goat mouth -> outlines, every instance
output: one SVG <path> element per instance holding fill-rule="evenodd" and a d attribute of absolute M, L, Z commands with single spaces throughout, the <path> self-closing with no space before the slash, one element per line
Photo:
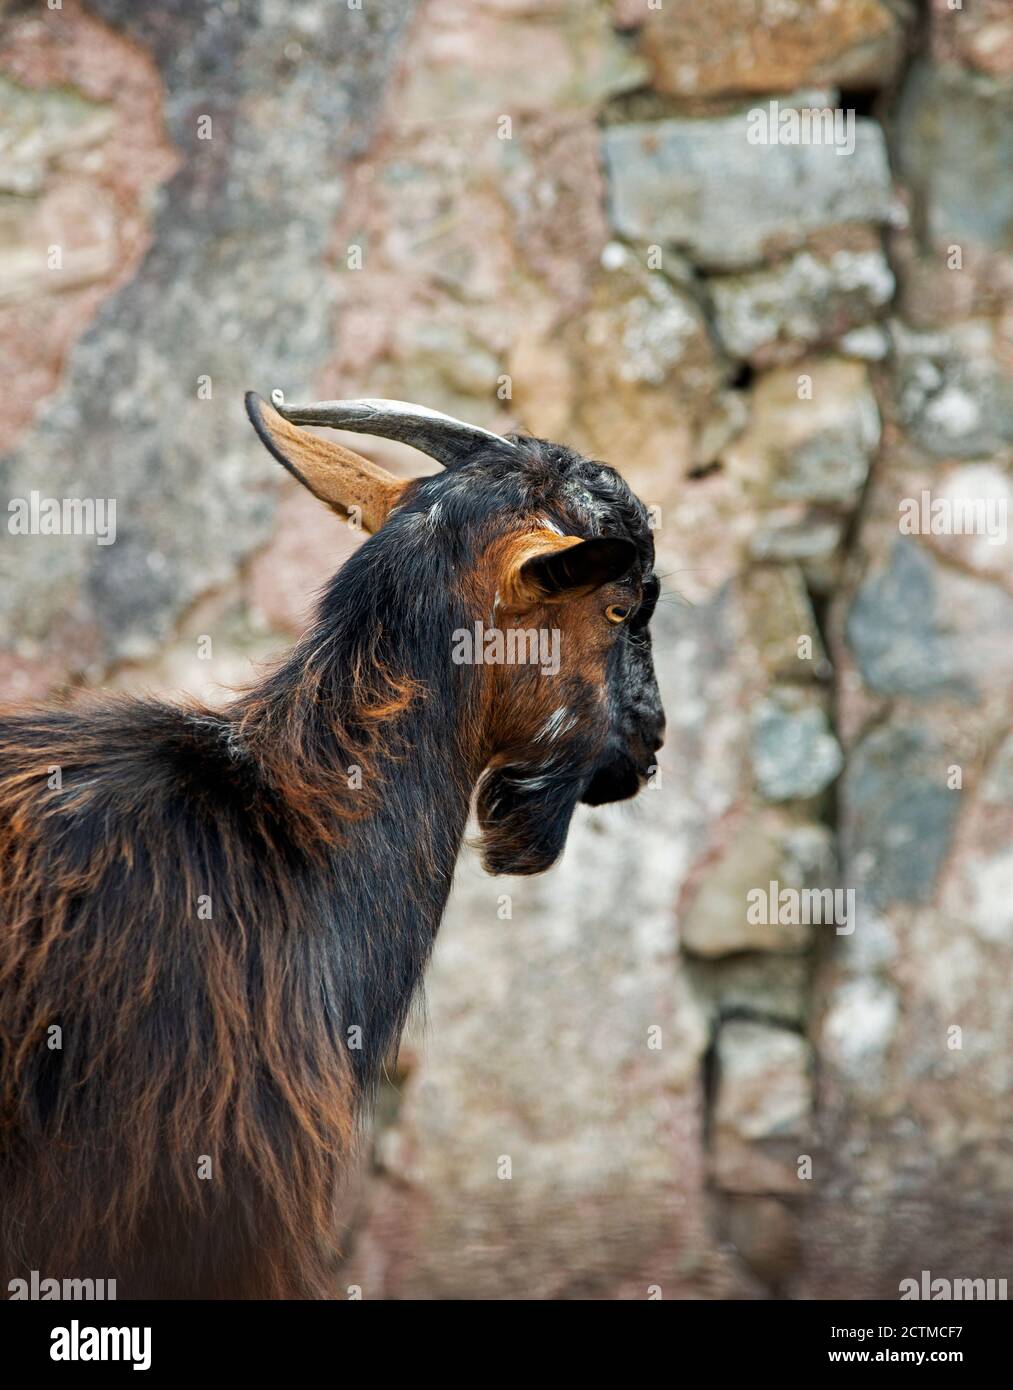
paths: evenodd
<path fill-rule="evenodd" d="M 628 799 L 636 795 L 649 779 L 648 767 L 642 767 L 628 757 L 597 770 L 591 778 L 580 800 L 585 804 L 595 806 Z"/>

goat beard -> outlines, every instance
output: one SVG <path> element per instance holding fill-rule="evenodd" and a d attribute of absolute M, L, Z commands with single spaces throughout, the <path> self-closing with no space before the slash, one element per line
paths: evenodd
<path fill-rule="evenodd" d="M 480 844 L 483 865 L 489 873 L 528 875 L 542 872 L 553 865 L 563 850 L 572 816 L 587 782 L 586 770 L 577 775 L 571 770 L 517 766 L 502 766 L 486 772 L 479 786 L 476 805 L 481 835 Z"/>

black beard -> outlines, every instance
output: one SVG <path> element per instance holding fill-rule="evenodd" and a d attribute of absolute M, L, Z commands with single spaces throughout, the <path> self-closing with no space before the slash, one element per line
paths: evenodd
<path fill-rule="evenodd" d="M 480 784 L 477 801 L 483 864 L 489 873 L 534 874 L 546 870 L 557 860 L 564 847 L 571 819 L 587 776 L 546 768 L 503 767 L 487 773 Z"/>

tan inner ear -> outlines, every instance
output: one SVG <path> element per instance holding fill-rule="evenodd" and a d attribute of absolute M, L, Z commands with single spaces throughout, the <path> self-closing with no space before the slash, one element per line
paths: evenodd
<path fill-rule="evenodd" d="M 399 479 L 377 464 L 349 449 L 324 439 L 288 422 L 267 402 L 257 399 L 254 423 L 267 447 L 315 496 L 342 515 L 348 515 L 353 507 L 358 507 L 363 529 L 371 534 L 376 532 L 399 500 L 409 480 Z"/>
<path fill-rule="evenodd" d="M 569 548 L 582 542 L 582 537 L 561 535 L 548 529 L 541 529 L 511 538 L 505 559 L 503 574 L 499 588 L 499 600 L 502 607 L 509 610 L 523 611 L 542 603 L 557 601 L 557 596 L 547 596 L 538 585 L 533 583 L 521 573 L 525 563 L 536 556 Z"/>

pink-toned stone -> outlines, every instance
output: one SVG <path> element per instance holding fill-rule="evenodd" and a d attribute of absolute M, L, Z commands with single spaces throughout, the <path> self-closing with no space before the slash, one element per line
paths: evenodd
<path fill-rule="evenodd" d="M 724 1024 L 719 1033 L 717 1049 L 718 1086 L 713 1119 L 714 1174 L 720 1186 L 732 1192 L 806 1195 L 806 1181 L 800 1175 L 799 1161 L 811 1136 L 810 1050 L 805 1040 L 793 1033 L 765 1024 L 737 1020 Z"/>
<path fill-rule="evenodd" d="M 931 0 L 931 38 L 933 54 L 938 61 L 962 64 L 994 78 L 1003 78 L 1013 75 L 1013 17 L 1007 0 L 975 0 L 956 8 L 947 0 Z"/>
<path fill-rule="evenodd" d="M 800 1251 L 797 1221 L 793 1212 L 784 1201 L 761 1196 L 734 1196 L 727 1199 L 727 1224 L 729 1237 L 741 1257 L 764 1283 L 779 1288 L 797 1264 Z"/>
<path fill-rule="evenodd" d="M 608 7 L 597 3 L 565 7 L 548 14 L 530 7 L 477 6 L 465 0 L 440 0 L 423 6 L 416 20 L 416 45 L 403 89 L 392 109 L 401 128 L 455 126 L 483 121 L 492 134 L 500 117 L 508 116 L 515 121 L 529 114 L 547 111 L 591 110 L 610 94 L 640 86 L 646 74 L 645 66 L 614 34 Z"/>
<path fill-rule="evenodd" d="M 84 10 L 77 0 L 65 0 L 60 9 L 35 8 L 9 16 L 0 48 L 0 74 L 25 89 L 42 92 L 70 88 L 100 106 L 98 116 L 81 111 L 86 141 L 79 142 L 72 127 L 48 153 L 43 149 L 39 202 L 20 223 L 14 246 L 22 290 L 31 290 L 34 303 L 27 309 L 17 302 L 20 293 L 0 295 L 0 372 L 6 384 L 0 403 L 0 454 L 10 449 L 34 415 L 41 399 L 55 388 L 66 355 L 105 298 L 132 276 L 150 242 L 148 201 L 153 190 L 169 178 L 177 166 L 177 156 L 166 135 L 162 115 L 163 85 L 153 62 L 143 50 Z M 54 241 L 66 245 L 65 268 L 62 273 L 45 269 L 45 249 Z"/>

